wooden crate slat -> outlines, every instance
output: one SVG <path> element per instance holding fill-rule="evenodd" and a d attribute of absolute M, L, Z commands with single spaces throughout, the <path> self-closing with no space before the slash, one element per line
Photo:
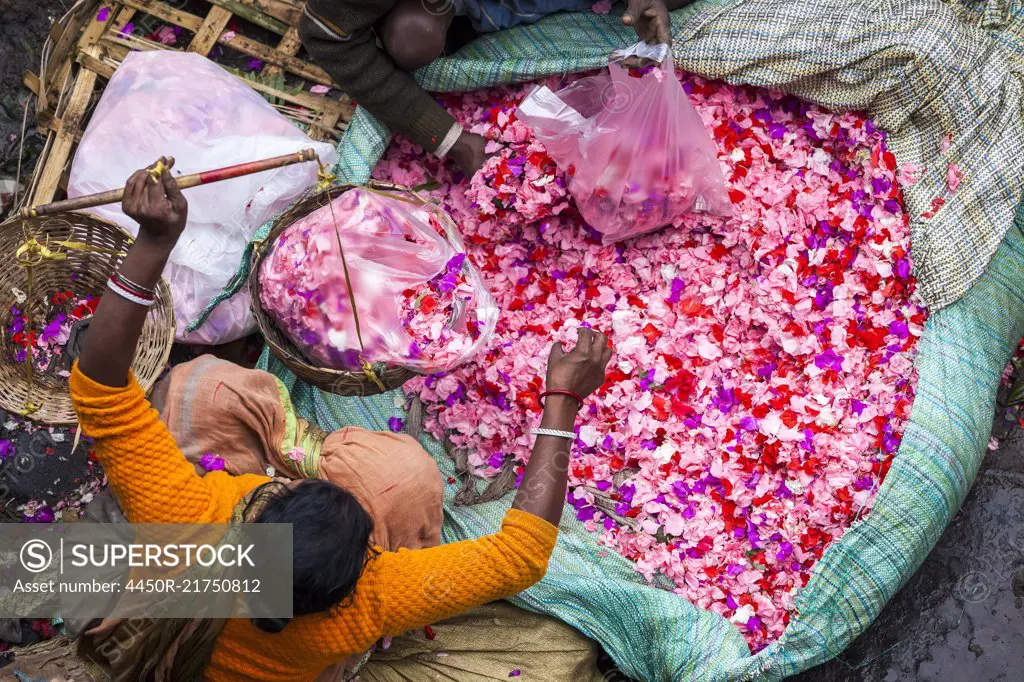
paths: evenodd
<path fill-rule="evenodd" d="M 121 3 L 140 11 L 181 27 L 193 33 L 197 32 L 203 23 L 203 18 L 185 11 L 174 8 L 158 0 L 121 0 Z"/>
<path fill-rule="evenodd" d="M 333 133 L 339 123 L 340 115 L 338 111 L 325 111 L 321 116 L 319 120 L 314 123 L 310 131 L 310 136 L 317 140 L 322 141 L 328 139 L 326 136 L 322 136 L 324 132 Z"/>
<path fill-rule="evenodd" d="M 109 17 L 106 22 L 101 22 L 96 19 L 98 12 L 106 8 L 112 17 L 115 11 L 118 7 L 119 3 L 109 0 L 101 3 L 86 26 L 78 42 L 78 46 L 79 50 L 89 49 L 102 35 L 108 29 Z"/>
<path fill-rule="evenodd" d="M 197 32 L 189 46 L 187 51 L 198 53 L 206 56 L 214 46 L 232 17 L 232 13 L 223 7 L 214 6 Z"/>
<path fill-rule="evenodd" d="M 116 67 L 90 54 L 82 53 L 78 57 L 78 62 L 85 68 L 92 71 L 102 78 L 108 80 L 112 77 L 116 69 Z"/>
<path fill-rule="evenodd" d="M 74 146 L 76 134 L 80 132 L 82 121 L 96 85 L 97 74 L 87 69 L 81 69 L 67 107 L 61 120 L 60 129 L 57 133 L 53 144 L 47 157 L 47 162 L 40 177 L 33 199 L 34 203 L 46 203 L 53 200 Z"/>
<path fill-rule="evenodd" d="M 304 92 L 296 93 L 285 92 L 261 83 L 240 78 L 245 84 L 258 92 L 268 94 L 295 105 L 309 109 L 314 114 L 319 111 L 325 111 L 335 115 L 340 119 L 346 116 L 346 120 L 351 118 L 354 108 L 348 101 L 341 102 L 321 96 L 313 95 Z"/>
<path fill-rule="evenodd" d="M 54 108 L 57 116 L 62 116 L 67 107 L 70 96 L 70 92 L 75 80 L 76 75 L 73 71 L 73 63 L 69 60 L 65 64 L 58 75 L 57 80 L 54 84 L 55 86 L 59 83 L 57 90 L 61 93 L 56 99 Z"/>
<path fill-rule="evenodd" d="M 71 69 L 72 63 L 69 59 L 62 66 L 59 72 L 49 81 L 39 83 L 39 92 L 36 107 L 36 118 L 47 115 L 52 117 L 56 114 L 56 110 L 60 105 L 61 97 L 67 87 L 71 87 Z M 66 99 L 64 105 L 66 106 Z"/>
<path fill-rule="evenodd" d="M 290 0 L 239 0 L 240 3 L 246 6 L 254 8 L 265 14 L 275 18 L 290 26 L 297 26 L 300 19 L 305 0 L 292 1 Z"/>
<path fill-rule="evenodd" d="M 247 55 L 258 58 L 266 63 L 281 67 L 293 74 L 320 84 L 331 85 L 331 78 L 323 69 L 293 56 L 278 53 L 273 49 L 257 41 L 241 35 L 236 35 L 222 43 Z"/>
<path fill-rule="evenodd" d="M 26 72 L 23 77 L 23 85 L 29 89 L 32 93 L 34 95 L 38 96 L 39 92 L 40 82 L 39 77 L 35 74 L 31 72 Z"/>
<path fill-rule="evenodd" d="M 95 19 L 89 12 L 76 12 L 69 19 L 67 24 L 58 33 L 55 29 L 62 26 L 58 23 L 54 23 L 50 33 L 52 46 L 46 72 L 40 74 L 44 80 L 42 90 L 47 90 L 69 57 L 85 21 Z"/>
<path fill-rule="evenodd" d="M 57 21 L 50 26 L 48 32 L 49 38 L 54 44 L 58 43 L 65 32 L 65 27 Z"/>
<path fill-rule="evenodd" d="M 67 98 L 62 99 L 65 89 L 69 88 L 72 83 L 71 76 L 72 64 L 71 60 L 66 60 L 53 80 L 45 83 L 39 80 L 35 74 L 26 74 L 25 85 L 29 87 L 38 98 L 36 105 L 36 117 L 39 127 L 43 129 L 49 129 L 51 121 L 60 116 L 67 105 Z M 52 134 L 57 131 L 51 130 Z"/>
<path fill-rule="evenodd" d="M 296 93 L 283 91 L 268 85 L 233 74 L 253 90 L 270 95 L 287 102 L 311 110 L 314 115 L 318 112 L 324 112 L 327 121 L 332 121 L 331 125 L 321 121 L 320 125 L 337 137 L 338 129 L 338 121 L 348 121 L 354 113 L 354 107 L 346 97 L 340 101 L 323 96 L 302 92 Z M 78 61 L 85 67 L 95 72 L 102 78 L 109 79 L 114 75 L 116 67 L 92 55 L 83 53 L 79 55 Z M 110 50 L 116 48 L 127 53 L 128 49 L 122 45 L 109 45 Z M 162 49 L 157 46 L 149 49 Z"/>
<path fill-rule="evenodd" d="M 305 0 L 206 0 L 202 9 L 193 2 L 185 10 L 183 3 L 173 0 L 93 0 L 51 30 L 52 58 L 41 78 L 27 73 L 24 81 L 38 95 L 37 116 L 41 129 L 49 132 L 30 191 L 32 203 L 51 202 L 66 184 L 69 166 L 86 124 L 93 96 L 99 93 L 131 50 L 184 50 L 208 56 L 217 44 L 265 63 L 259 79 L 234 72 L 247 86 L 271 99 L 277 111 L 305 129 L 314 140 L 334 140 L 340 136 L 355 110 L 348 98 L 334 99 L 308 92 L 312 84 L 333 85 L 326 71 L 298 56 L 302 47 L 297 30 Z M 130 23 L 149 27 L 148 21 L 156 20 L 186 30 L 194 35 L 187 48 L 167 46 L 139 36 L 119 33 Z M 268 43 L 239 33 L 224 35 L 233 16 L 273 33 Z M 237 54 L 214 59 L 237 65 Z M 110 16 L 104 21 L 96 21 L 97 13 L 106 8 Z M 290 74 L 286 85 L 281 77 L 286 70 Z"/>
<path fill-rule="evenodd" d="M 224 9 L 250 22 L 279 35 L 283 35 L 287 32 L 289 25 L 273 17 L 269 16 L 250 6 L 241 3 L 236 0 L 208 0 L 214 5 Z"/>
<path fill-rule="evenodd" d="M 130 7 L 122 7 L 114 19 L 110 24 L 110 29 L 116 33 L 120 33 L 135 15 L 137 10 Z"/>
<path fill-rule="evenodd" d="M 299 36 L 297 28 L 293 27 L 289 28 L 275 50 L 281 54 L 293 56 L 297 55 L 302 46 Z M 272 77 L 284 72 L 280 66 L 269 64 L 262 69 L 261 75 L 265 77 Z"/>

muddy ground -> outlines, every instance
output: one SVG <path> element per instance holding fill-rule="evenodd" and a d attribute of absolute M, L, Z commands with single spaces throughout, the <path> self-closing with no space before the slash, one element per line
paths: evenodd
<path fill-rule="evenodd" d="M 1024 433 L 1015 426 L 996 452 L 990 452 L 963 507 L 921 569 L 891 601 L 873 626 L 836 660 L 792 679 L 796 682 L 844 682 L 851 680 L 894 682 L 905 680 L 963 682 L 1017 681 L 1024 678 L 1024 484 Z"/>
<path fill-rule="evenodd" d="M 999 419 L 996 429 L 1002 447 L 988 455 L 968 500 L 920 571 L 887 607 L 877 622 L 836 660 L 793 679 L 802 682 L 937 680 L 981 682 L 1024 679 L 1024 431 Z M 14 176 L 25 92 L 20 83 L 25 69 L 38 66 L 40 48 L 50 21 L 68 8 L 71 0 L 0 0 L 0 184 Z M 30 151 L 27 172 L 31 166 L 31 152 L 39 142 L 30 129 L 27 142 Z"/>
<path fill-rule="evenodd" d="M 24 156 L 21 172 L 23 180 L 31 169 L 42 145 L 42 137 L 35 133 L 30 110 L 26 135 L 22 139 L 22 124 L 25 104 L 29 94 L 22 86 L 22 78 L 27 69 L 39 70 L 40 51 L 51 22 L 62 15 L 70 5 L 71 0 L 0 0 L 0 219 L 16 190 L 14 180 L 18 175 L 18 157 L 24 141 Z"/>

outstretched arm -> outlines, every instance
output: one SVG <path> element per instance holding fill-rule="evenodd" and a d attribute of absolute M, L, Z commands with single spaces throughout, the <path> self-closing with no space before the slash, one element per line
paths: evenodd
<path fill-rule="evenodd" d="M 469 177 L 480 168 L 486 157 L 484 150 L 486 140 L 481 136 L 462 130 L 453 117 L 381 48 L 377 44 L 372 28 L 394 6 L 393 2 L 367 2 L 359 0 L 309 0 L 299 26 L 300 37 L 307 51 L 349 97 L 390 128 L 405 135 L 428 152 L 450 156 Z"/>
<path fill-rule="evenodd" d="M 476 606 L 521 592 L 543 578 L 557 538 L 557 529 L 566 497 L 567 469 L 572 439 L 542 434 L 537 440 L 513 506 L 506 516 L 500 532 L 480 538 L 427 549 L 384 554 L 377 558 L 383 565 L 386 583 L 384 592 L 386 601 L 383 634 L 395 634 L 458 614 Z M 568 391 L 584 398 L 602 385 L 611 352 L 606 337 L 581 327 L 576 347 L 566 354 L 559 343 L 552 346 L 547 375 L 547 390 Z M 550 395 L 547 399 L 541 424 L 542 428 L 571 433 L 579 405 L 574 397 L 563 395 Z"/>
<path fill-rule="evenodd" d="M 559 436 L 538 435 L 514 502 L 512 507 L 540 517 L 557 527 L 566 498 L 567 470 L 573 441 Z M 551 347 L 545 388 L 549 391 L 569 391 L 584 399 L 605 382 L 605 370 L 612 353 L 605 336 L 581 326 L 575 347 L 567 354 L 557 342 Z M 573 397 L 565 395 L 549 395 L 546 400 L 540 428 L 572 433 L 580 404 Z"/>
<path fill-rule="evenodd" d="M 122 207 L 125 214 L 140 223 L 139 234 L 119 268 L 122 277 L 150 290 L 155 289 L 171 252 L 185 227 L 187 216 L 187 203 L 168 170 L 164 170 L 159 182 L 152 179 L 147 170 L 138 170 L 128 181 Z M 127 386 L 129 371 L 147 314 L 147 308 L 123 298 L 108 290 L 96 311 L 88 332 L 88 341 L 79 358 L 79 368 L 85 376 L 102 385 L 113 387 Z"/>
<path fill-rule="evenodd" d="M 95 439 L 95 451 L 130 522 L 172 523 L 224 521 L 215 517 L 218 506 L 214 487 L 196 474 L 192 465 L 188 463 L 129 371 L 148 308 L 120 295 L 107 287 L 91 323 L 84 348 L 70 380 L 73 403 L 84 433 Z M 169 172 L 165 170 L 157 182 L 145 170 L 139 170 L 129 179 L 122 206 L 126 215 L 140 222 L 139 236 L 119 268 L 120 275 L 142 289 L 154 290 L 170 253 L 185 226 L 188 205 Z"/>

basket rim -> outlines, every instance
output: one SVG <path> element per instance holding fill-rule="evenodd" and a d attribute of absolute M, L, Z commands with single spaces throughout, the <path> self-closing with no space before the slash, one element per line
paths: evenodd
<path fill-rule="evenodd" d="M 406 186 L 390 182 L 370 179 L 367 183 L 336 183 L 325 189 L 313 192 L 300 199 L 275 219 L 266 236 L 255 242 L 250 259 L 250 269 L 247 283 L 250 296 L 250 306 L 259 331 L 268 347 L 276 357 L 292 370 L 296 369 L 310 375 L 319 375 L 324 382 L 348 379 L 364 384 L 372 382 L 363 372 L 355 370 L 342 370 L 311 364 L 279 328 L 263 307 L 260 298 L 260 281 L 259 272 L 264 261 L 282 232 L 299 220 L 324 207 L 318 200 L 325 197 L 331 202 L 346 192 L 358 188 L 369 188 L 409 194 L 421 202 L 423 206 L 431 207 L 444 222 L 457 231 L 457 227 L 452 219 L 437 202 Z M 382 371 L 408 374 L 397 385 L 423 373 L 404 365 L 376 362 L 372 364 L 379 375 Z M 272 325 L 288 346 L 282 346 L 268 331 Z"/>
<path fill-rule="evenodd" d="M 153 338 L 163 345 L 156 362 L 152 364 L 152 371 L 139 375 L 134 365 L 137 355 L 133 355 L 131 371 L 147 394 L 156 383 L 169 361 L 176 331 L 176 320 L 170 286 L 162 274 L 155 286 L 157 305 L 148 311 L 139 342 L 144 341 L 147 327 L 154 330 Z M 28 218 L 15 214 L 0 223 L 0 232 L 17 229 L 26 221 L 38 220 L 44 222 L 63 219 L 77 226 L 87 223 L 110 231 L 123 238 L 125 257 L 136 240 L 124 227 L 110 220 L 80 210 L 63 212 L 36 218 Z M 39 416 L 37 412 L 29 413 L 15 409 L 11 412 L 22 418 L 35 423 L 56 426 L 71 426 L 78 422 L 70 408 L 69 414 L 62 416 Z M 61 392 L 37 386 L 41 396 L 49 400 L 56 399 L 70 404 L 70 390 L 66 384 Z M 166 334 L 160 334 L 159 324 L 150 325 L 149 320 L 153 310 L 158 310 L 166 323 Z M 102 297 L 102 290 L 98 295 Z"/>

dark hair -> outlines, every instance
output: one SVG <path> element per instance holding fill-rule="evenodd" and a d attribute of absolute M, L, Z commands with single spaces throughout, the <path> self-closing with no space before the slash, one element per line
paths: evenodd
<path fill-rule="evenodd" d="M 271 496 L 266 500 L 254 521 L 258 523 L 292 523 L 293 551 L 293 615 L 298 616 L 321 612 L 342 603 L 352 595 L 368 559 L 372 556 L 369 540 L 373 529 L 372 518 L 352 494 L 330 481 L 312 479 L 302 481 L 293 487 L 273 483 L 265 484 Z M 255 618 L 252 623 L 265 632 L 279 632 L 287 625 L 289 618 Z M 261 497 L 259 490 L 253 500 Z"/>

